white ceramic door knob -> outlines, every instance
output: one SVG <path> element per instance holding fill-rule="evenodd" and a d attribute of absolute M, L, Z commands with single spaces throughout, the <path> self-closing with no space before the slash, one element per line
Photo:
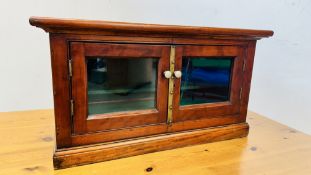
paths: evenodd
<path fill-rule="evenodd" d="M 177 78 L 181 78 L 182 74 L 182 72 L 180 71 L 174 71 L 174 76 Z"/>
<path fill-rule="evenodd" d="M 166 71 L 163 73 L 165 77 L 166 78 L 168 79 L 172 77 L 172 73 L 170 71 Z"/>

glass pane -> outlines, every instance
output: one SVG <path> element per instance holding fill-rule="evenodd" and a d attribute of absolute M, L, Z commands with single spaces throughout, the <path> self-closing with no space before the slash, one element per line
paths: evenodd
<path fill-rule="evenodd" d="M 188 105 L 206 103 L 220 102 L 229 100 L 230 92 L 230 86 L 231 72 L 233 60 L 232 58 L 222 58 L 218 57 L 202 58 L 194 58 L 184 57 L 182 60 L 182 77 L 181 82 L 180 101 L 180 105 Z"/>
<path fill-rule="evenodd" d="M 125 58 L 87 58 L 88 90 L 88 111 L 89 115 L 96 114 L 137 110 L 150 109 L 155 108 L 156 86 L 158 59 L 150 58 L 141 58 L 137 59 Z"/>

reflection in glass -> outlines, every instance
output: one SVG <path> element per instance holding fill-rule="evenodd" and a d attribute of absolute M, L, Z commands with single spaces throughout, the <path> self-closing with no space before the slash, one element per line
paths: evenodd
<path fill-rule="evenodd" d="M 221 58 L 217 57 L 205 58 L 197 58 L 184 57 L 182 60 L 182 74 L 180 96 L 180 105 L 188 105 L 206 103 L 220 102 L 229 100 L 229 95 L 232 64 L 233 64 L 233 58 Z"/>
<path fill-rule="evenodd" d="M 140 58 L 139 59 L 123 58 L 88 58 L 87 61 L 88 95 L 88 111 L 89 115 L 115 112 L 119 112 L 136 110 L 151 109 L 155 108 L 156 84 L 158 59 L 148 58 L 144 59 Z"/>

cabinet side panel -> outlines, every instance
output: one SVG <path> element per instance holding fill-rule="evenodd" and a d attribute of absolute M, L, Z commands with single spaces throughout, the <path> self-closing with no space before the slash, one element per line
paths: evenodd
<path fill-rule="evenodd" d="M 57 148 L 67 147 L 71 145 L 71 128 L 70 107 L 70 89 L 69 85 L 70 81 L 68 69 L 67 52 L 67 44 L 66 40 L 62 35 L 58 35 L 50 34 L 51 63 L 52 67 L 53 86 L 54 106 L 54 110 L 56 129 L 56 136 Z"/>
<path fill-rule="evenodd" d="M 246 119 L 249 97 L 251 82 L 253 66 L 255 53 L 256 41 L 252 41 L 248 44 L 247 48 L 245 64 L 244 69 L 243 84 L 242 88 L 243 88 L 241 96 L 241 101 L 240 114 L 241 120 L 245 121 Z"/>

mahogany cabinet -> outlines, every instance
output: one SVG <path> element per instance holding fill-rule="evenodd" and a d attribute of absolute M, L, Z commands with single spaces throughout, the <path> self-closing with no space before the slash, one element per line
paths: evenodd
<path fill-rule="evenodd" d="M 247 108 L 256 41 L 264 37 L 273 36 L 273 31 L 181 26 L 159 25 L 80 20 L 31 17 L 30 24 L 44 29 L 50 36 L 50 43 L 53 79 L 54 108 L 55 114 L 57 147 L 54 156 L 54 168 L 61 168 L 103 161 L 186 146 L 247 136 L 249 127 L 246 121 Z"/>

